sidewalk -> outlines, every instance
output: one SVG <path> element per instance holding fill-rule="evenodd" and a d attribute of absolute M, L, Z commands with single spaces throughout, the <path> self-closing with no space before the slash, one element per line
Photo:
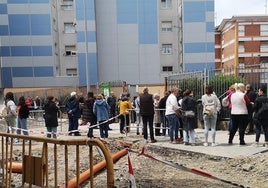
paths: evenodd
<path fill-rule="evenodd" d="M 196 129 L 196 145 L 194 146 L 187 145 L 181 144 L 169 144 L 169 136 L 157 136 L 154 138 L 158 141 L 155 143 L 149 143 L 149 144 L 165 148 L 169 148 L 188 151 L 210 155 L 214 156 L 218 156 L 230 158 L 235 158 L 241 156 L 249 156 L 268 151 L 268 148 L 261 145 L 264 143 L 264 136 L 262 133 L 260 140 L 260 146 L 256 147 L 251 145 L 255 142 L 255 135 L 245 135 L 245 141 L 247 145 L 243 146 L 239 146 L 239 137 L 237 133 L 233 140 L 233 144 L 228 146 L 228 131 L 222 131 L 220 130 L 216 132 L 216 146 L 214 147 L 211 146 L 211 132 L 209 132 L 209 146 L 205 147 L 203 144 L 204 136 L 203 129 Z M 119 123 L 114 123 L 109 125 L 112 130 L 109 131 L 109 138 L 118 138 L 122 139 L 126 141 L 132 141 L 143 140 L 143 135 L 136 135 L 136 127 L 131 127 L 130 132 L 126 134 L 121 134 L 119 131 Z M 94 135 L 98 137 L 99 135 L 99 130 L 94 128 Z M 81 128 L 85 130 L 87 129 L 87 126 L 80 126 L 79 129 Z M 132 123 L 131 126 L 134 126 Z M 141 128 L 140 131 L 141 133 Z"/>

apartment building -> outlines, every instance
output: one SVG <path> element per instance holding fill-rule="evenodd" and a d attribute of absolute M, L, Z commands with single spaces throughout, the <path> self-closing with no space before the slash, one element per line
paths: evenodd
<path fill-rule="evenodd" d="M 223 20 L 220 25 L 216 27 L 215 34 L 215 60 L 217 68 L 236 67 L 243 67 L 249 65 L 257 65 L 261 64 L 263 66 L 267 63 L 268 65 L 268 16 L 267 15 L 263 16 L 233 16 L 232 18 Z"/>
<path fill-rule="evenodd" d="M 210 68 L 214 66 L 214 0 L 102 0 L 1 0 L 0 5 L 0 15 L 1 21 L 0 25 L 1 67 L 2 88 L 15 87 L 77 86 L 95 85 L 106 82 L 123 81 L 129 84 L 162 84 L 166 76 L 180 73 L 184 71 L 202 70 L 206 67 Z"/>

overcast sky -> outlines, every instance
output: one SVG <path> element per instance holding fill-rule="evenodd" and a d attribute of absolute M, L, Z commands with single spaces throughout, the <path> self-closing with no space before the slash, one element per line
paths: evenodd
<path fill-rule="evenodd" d="M 255 15 L 265 15 L 268 11 L 266 10 L 266 6 L 267 0 L 215 0 L 215 24 L 218 25 L 220 24 L 223 19 L 227 18 L 231 18 L 232 16 Z"/>

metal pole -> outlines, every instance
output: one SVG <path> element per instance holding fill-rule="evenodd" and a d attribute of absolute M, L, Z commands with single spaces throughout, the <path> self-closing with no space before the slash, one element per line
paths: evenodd
<path fill-rule="evenodd" d="M 85 48 L 86 52 L 85 56 L 86 70 L 86 82 L 87 92 L 91 91 L 90 90 L 90 80 L 89 76 L 90 78 L 89 72 L 90 74 L 90 68 L 88 58 L 88 37 L 87 32 L 88 34 L 87 21 L 87 0 L 82 1 L 84 2 L 84 16 L 85 32 L 85 44 L 86 42 L 85 46 L 86 50 Z"/>

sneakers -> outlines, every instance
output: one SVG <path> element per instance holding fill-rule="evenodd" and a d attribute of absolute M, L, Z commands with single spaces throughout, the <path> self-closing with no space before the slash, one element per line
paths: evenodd
<path fill-rule="evenodd" d="M 202 144 L 206 147 L 208 146 L 208 143 L 206 142 Z"/>
<path fill-rule="evenodd" d="M 158 141 L 154 139 L 150 141 L 152 142 L 150 143 L 156 143 Z"/>
<path fill-rule="evenodd" d="M 215 147 L 216 145 L 216 143 L 212 143 L 212 145 L 210 146 Z"/>
<path fill-rule="evenodd" d="M 268 142 L 265 142 L 263 145 L 263 147 L 268 147 Z"/>

